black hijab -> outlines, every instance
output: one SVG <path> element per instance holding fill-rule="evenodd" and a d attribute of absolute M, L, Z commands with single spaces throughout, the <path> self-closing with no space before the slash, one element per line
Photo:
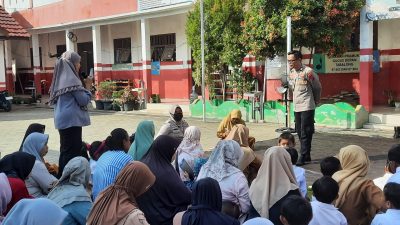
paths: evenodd
<path fill-rule="evenodd" d="M 139 207 L 144 213 L 149 224 L 166 225 L 172 224 L 173 218 L 176 213 L 186 210 L 191 201 L 191 192 L 184 184 L 171 164 L 172 158 L 179 144 L 178 140 L 172 137 L 164 135 L 161 135 L 156 138 L 150 147 L 149 151 L 143 157 L 141 161 L 147 165 L 156 177 L 156 180 L 153 186 L 145 193 L 137 198 Z"/>
<path fill-rule="evenodd" d="M 208 177 L 199 180 L 193 185 L 192 194 L 192 206 L 183 214 L 182 221 L 181 225 L 240 225 L 239 221 L 225 214 L 221 213 L 222 203 L 222 195 L 218 181 Z"/>
<path fill-rule="evenodd" d="M 38 133 L 42 133 L 42 135 L 45 131 L 45 125 L 40 124 L 36 123 L 32 123 L 34 124 L 30 124 L 25 133 L 25 135 L 20 146 L 19 151 L 22 151 L 23 147 L 23 144 L 25 140 L 27 137 L 28 136 L 32 133 L 36 132 Z"/>
<path fill-rule="evenodd" d="M 28 153 L 22 152 L 15 152 L 10 154 L 3 157 L 0 161 L 0 172 L 1 172 L 5 173 L 7 177 L 20 178 L 20 179 L 24 180 L 28 177 L 32 170 L 36 159 L 35 156 L 32 155 Z"/>

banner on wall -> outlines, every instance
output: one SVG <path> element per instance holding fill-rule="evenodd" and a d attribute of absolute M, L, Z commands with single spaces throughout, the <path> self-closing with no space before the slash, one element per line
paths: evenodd
<path fill-rule="evenodd" d="M 366 15 L 367 19 L 371 21 L 389 19 L 400 18 L 400 0 L 370 0 L 368 1 L 367 2 L 367 10 Z"/>
<path fill-rule="evenodd" d="M 347 52 L 341 56 L 335 57 L 328 57 L 327 55 L 323 54 L 314 54 L 313 57 L 313 63 L 314 69 L 316 73 L 358 73 L 359 71 L 360 59 L 359 52 Z"/>

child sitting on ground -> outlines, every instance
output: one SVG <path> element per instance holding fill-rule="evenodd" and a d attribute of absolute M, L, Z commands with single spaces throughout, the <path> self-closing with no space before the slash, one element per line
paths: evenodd
<path fill-rule="evenodd" d="M 305 199 L 299 196 L 290 196 L 282 203 L 280 219 L 283 225 L 308 225 L 311 220 L 313 216 L 313 214 L 311 206 L 309 202 Z"/>
<path fill-rule="evenodd" d="M 280 146 L 286 148 L 294 148 L 295 146 L 295 137 L 289 132 L 284 132 L 279 136 L 278 141 L 278 146 Z"/>
<path fill-rule="evenodd" d="M 377 214 L 373 220 L 371 224 L 372 225 L 399 225 L 400 223 L 400 184 L 392 182 L 390 182 L 385 185 L 384 190 L 384 194 L 387 206 L 387 210 L 385 214 Z"/>
<path fill-rule="evenodd" d="M 320 169 L 323 176 L 327 176 L 332 177 L 333 174 L 338 171 L 341 170 L 341 165 L 339 159 L 335 157 L 331 156 L 323 159 L 320 163 Z"/>
<path fill-rule="evenodd" d="M 293 166 L 293 170 L 295 174 L 296 180 L 299 187 L 299 190 L 302 196 L 305 197 L 306 197 L 307 193 L 307 187 L 306 182 L 305 169 L 296 166 L 296 163 L 298 159 L 298 153 L 296 149 L 291 147 L 290 147 L 286 149 L 290 155 L 291 157 L 291 161 Z"/>
<path fill-rule="evenodd" d="M 325 176 L 317 180 L 316 180 L 312 186 L 313 193 L 315 198 L 311 203 L 313 213 L 313 217 L 309 225 L 347 225 L 347 221 L 344 215 L 336 208 L 331 203 L 337 198 L 339 190 L 339 185 L 335 180 L 328 176 Z"/>

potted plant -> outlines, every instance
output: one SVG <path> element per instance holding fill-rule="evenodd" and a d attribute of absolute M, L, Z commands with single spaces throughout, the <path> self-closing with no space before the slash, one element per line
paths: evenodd
<path fill-rule="evenodd" d="M 113 110 L 118 111 L 122 111 L 122 105 L 123 107 L 122 103 L 123 104 L 121 101 L 121 98 L 124 92 L 124 90 L 120 90 L 118 91 L 114 91 L 112 95 L 113 100 L 112 107 L 113 105 Z"/>
<path fill-rule="evenodd" d="M 104 109 L 107 110 L 111 110 L 112 108 L 112 101 L 113 103 L 112 96 L 114 91 L 116 91 L 117 87 L 114 81 L 104 81 L 99 83 L 98 92 L 101 97 L 102 101 L 104 105 Z"/>
<path fill-rule="evenodd" d="M 140 106 L 140 104 L 137 96 L 134 96 L 132 92 L 132 87 L 130 86 L 128 86 L 123 89 L 123 91 L 122 95 L 120 99 L 120 100 L 123 105 L 124 110 L 126 111 L 139 110 Z"/>

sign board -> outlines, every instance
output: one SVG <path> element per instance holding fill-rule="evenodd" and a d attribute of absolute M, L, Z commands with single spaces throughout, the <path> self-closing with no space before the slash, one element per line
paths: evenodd
<path fill-rule="evenodd" d="M 112 66 L 112 70 L 132 70 L 134 69 L 132 64 L 113 64 Z"/>
<path fill-rule="evenodd" d="M 281 76 L 286 73 L 286 65 L 287 67 L 286 60 L 286 56 L 276 56 L 275 58 L 267 60 L 267 79 L 281 79 Z"/>
<path fill-rule="evenodd" d="M 359 52 L 347 52 L 341 56 L 335 57 L 328 57 L 327 55 L 321 54 L 315 54 L 313 55 L 313 59 L 314 69 L 316 73 L 358 73 L 359 71 L 359 65 L 360 65 L 359 61 L 360 59 Z"/>
<path fill-rule="evenodd" d="M 400 0 L 369 0 L 371 1 L 367 1 L 367 10 L 366 15 L 367 19 L 371 21 L 378 20 L 389 19 L 400 18 Z"/>
<path fill-rule="evenodd" d="M 151 75 L 160 75 L 160 61 L 153 61 L 151 64 Z"/>

